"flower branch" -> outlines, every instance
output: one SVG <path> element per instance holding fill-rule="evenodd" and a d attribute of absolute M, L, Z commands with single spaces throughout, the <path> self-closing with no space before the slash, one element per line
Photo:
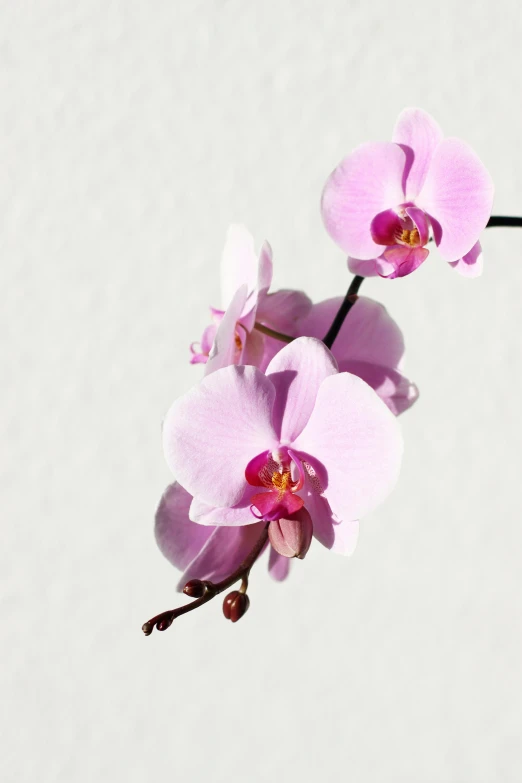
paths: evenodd
<path fill-rule="evenodd" d="M 254 325 L 254 328 L 261 333 L 267 336 L 275 339 L 285 343 L 290 343 L 296 338 L 270 328 L 256 321 Z"/>
<path fill-rule="evenodd" d="M 486 228 L 493 227 L 522 227 L 522 217 L 512 216 L 498 216 L 494 215 L 489 218 L 487 223 Z"/>
<path fill-rule="evenodd" d="M 155 628 L 160 631 L 168 629 L 174 620 L 180 616 L 200 607 L 237 582 L 242 579 L 242 584 L 239 591 L 234 591 L 226 597 L 223 606 L 225 617 L 235 622 L 247 611 L 249 604 L 249 599 L 246 594 L 249 572 L 268 541 L 268 522 L 253 548 L 246 558 L 234 572 L 220 582 L 214 583 L 208 580 L 191 579 L 185 586 L 183 592 L 190 597 L 196 599 L 191 603 L 160 613 L 142 625 L 142 629 L 145 635 L 149 636 Z"/>

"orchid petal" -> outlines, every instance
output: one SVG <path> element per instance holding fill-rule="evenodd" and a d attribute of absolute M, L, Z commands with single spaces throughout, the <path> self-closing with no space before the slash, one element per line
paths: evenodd
<path fill-rule="evenodd" d="M 388 247 L 384 252 L 382 258 L 394 268 L 392 272 L 381 273 L 381 277 L 388 279 L 392 279 L 406 276 L 414 271 L 425 261 L 429 254 L 429 252 L 426 248 L 422 247 L 411 248 L 399 245 Z"/>
<path fill-rule="evenodd" d="M 263 360 L 265 349 L 265 336 L 255 329 L 254 329 L 250 332 L 246 332 L 244 336 L 243 351 L 241 359 L 241 363 L 247 365 L 252 365 L 260 368 Z"/>
<path fill-rule="evenodd" d="M 208 360 L 205 367 L 205 376 L 209 375 L 217 370 L 235 363 L 237 357 L 236 330 L 237 322 L 242 311 L 246 300 L 247 290 L 246 284 L 238 289 L 233 297 L 218 326 L 216 331 L 212 348 L 210 352 Z"/>
<path fill-rule="evenodd" d="M 285 346 L 274 358 L 267 368 L 267 377 L 273 382 L 276 392 L 276 396 L 273 412 L 273 425 L 281 443 L 292 443 L 306 425 L 314 406 L 317 392 L 324 379 L 337 372 L 337 365 L 331 353 L 322 342 L 313 338 L 302 337 Z"/>
<path fill-rule="evenodd" d="M 257 320 L 275 330 L 293 336 L 296 323 L 308 314 L 312 306 L 312 302 L 303 291 L 282 289 L 259 299 L 257 311 Z"/>
<path fill-rule="evenodd" d="M 404 173 L 403 185 L 405 201 L 414 200 L 420 192 L 423 185 L 436 148 L 443 138 L 443 133 L 436 121 L 426 112 L 420 109 L 409 108 L 402 111 L 396 123 L 392 137 L 392 141 L 400 145 L 405 151 L 407 158 L 407 163 Z"/>
<path fill-rule="evenodd" d="M 354 361 L 350 359 L 340 363 L 340 371 L 345 371 L 358 376 L 372 387 L 394 415 L 399 415 L 412 406 L 419 396 L 418 388 L 400 373 L 390 367 L 363 361 Z"/>
<path fill-rule="evenodd" d="M 377 214 L 373 219 L 371 223 L 371 232 L 373 240 L 379 245 L 393 245 L 397 243 L 396 235 L 402 228 L 399 216 L 394 209 L 389 209 Z"/>
<path fill-rule="evenodd" d="M 321 544 L 335 553 L 347 556 L 351 556 L 356 548 L 358 538 L 359 526 L 358 520 L 348 520 L 340 522 L 332 522 L 328 527 L 323 516 L 320 524 L 316 526 L 314 522 L 314 535 Z"/>
<path fill-rule="evenodd" d="M 269 561 L 269 566 L 268 566 L 271 577 L 277 581 L 282 581 L 286 579 L 289 573 L 290 567 L 290 559 L 279 555 L 271 546 L 270 550 Z"/>
<path fill-rule="evenodd" d="M 273 273 L 272 250 L 270 244 L 265 241 L 262 247 L 258 263 L 257 285 L 256 286 L 258 297 L 269 289 L 272 282 Z"/>
<path fill-rule="evenodd" d="M 428 242 L 429 236 L 429 222 L 424 211 L 414 206 L 410 206 L 405 208 L 406 215 L 414 222 L 419 234 L 419 245 L 423 246 Z"/>
<path fill-rule="evenodd" d="M 203 528 L 203 530 L 210 530 L 211 534 L 199 553 L 189 565 L 179 582 L 178 589 L 181 589 L 188 580 L 195 579 L 210 580 L 216 582 L 223 580 L 231 574 L 240 566 L 251 551 L 262 534 L 265 523 L 258 523 L 242 527 L 227 527 Z M 194 522 L 194 527 L 199 527 Z"/>
<path fill-rule="evenodd" d="M 321 208 L 325 227 L 332 238 L 349 255 L 362 259 L 371 259 L 380 254 L 380 247 L 373 240 L 371 234 L 371 224 L 374 217 L 379 213 L 403 203 L 402 179 L 406 160 L 405 152 L 398 145 L 391 143 L 367 143 L 356 148 L 353 153 L 343 160 L 330 176 L 323 191 Z"/>
<path fill-rule="evenodd" d="M 347 369 L 340 364 L 348 360 L 366 361 L 392 368 L 399 368 L 404 352 L 404 341 L 401 331 L 384 306 L 368 297 L 359 297 L 350 310 L 335 341 L 331 350 L 341 370 Z M 309 315 L 299 324 L 298 333 L 320 339 L 326 334 L 343 300 L 343 297 L 336 297 L 313 305 Z"/>
<path fill-rule="evenodd" d="M 240 502 L 246 486 L 244 471 L 252 456 L 268 449 L 275 449 L 277 442 L 271 419 L 275 393 L 273 383 L 256 368 L 249 366 L 229 366 L 208 375 L 195 387 L 174 403 L 167 414 L 163 429 L 163 444 L 167 463 L 182 486 L 194 496 L 213 506 L 230 507 Z"/>
<path fill-rule="evenodd" d="M 483 257 L 480 242 L 477 242 L 468 253 L 458 260 L 450 263 L 450 266 L 456 269 L 458 273 L 465 277 L 472 278 L 480 276 L 483 270 Z"/>
<path fill-rule="evenodd" d="M 253 495 L 258 491 L 256 488 L 245 485 L 245 490 L 242 498 L 237 504 L 232 507 L 216 507 L 206 503 L 199 498 L 193 498 L 188 513 L 190 520 L 195 523 L 201 526 L 240 526 L 254 524 L 259 520 L 251 513 L 251 500 Z"/>
<path fill-rule="evenodd" d="M 373 277 L 380 276 L 383 269 L 380 258 L 366 259 L 361 259 L 350 257 L 347 259 L 349 271 L 353 274 L 359 275 L 363 277 Z M 385 271 L 393 271 L 392 265 L 388 265 L 384 267 Z"/>
<path fill-rule="evenodd" d="M 337 519 L 342 522 L 357 519 L 377 506 L 390 492 L 398 478 L 402 453 L 402 440 L 396 419 L 376 394 L 366 383 L 356 376 L 343 372 L 325 379 L 319 388 L 315 406 L 307 424 L 294 444 L 294 448 L 313 456 L 325 469 L 327 482 L 324 486 L 324 495 Z"/>
<path fill-rule="evenodd" d="M 417 200 L 417 205 L 425 211 L 431 219 L 436 243 L 443 258 L 449 262 L 462 257 L 468 253 L 478 239 L 480 232 L 485 228 L 491 212 L 494 188 L 489 173 L 473 150 L 464 142 L 458 139 L 448 138 L 441 142 L 436 149 L 422 190 Z"/>
<path fill-rule="evenodd" d="M 193 497 L 176 482 L 168 486 L 162 497 L 155 516 L 155 535 L 158 546 L 163 555 L 178 569 L 185 570 L 191 562 L 198 554 L 212 533 L 212 529 L 197 525 L 189 520 L 189 508 Z"/>
<path fill-rule="evenodd" d="M 255 544 L 262 532 L 265 525 L 254 520 L 254 524 L 247 527 L 236 528 L 230 527 L 224 528 L 204 527 L 189 520 L 188 512 L 191 496 L 178 483 L 172 483 L 165 492 L 156 513 L 155 532 L 158 545 L 163 554 L 175 567 L 183 572 L 176 589 L 181 592 L 188 579 L 208 579 L 219 581 L 238 568 Z"/>
<path fill-rule="evenodd" d="M 305 499 L 305 507 L 308 511 L 312 519 L 314 537 L 326 548 L 338 553 L 348 555 L 352 553 L 357 542 L 358 522 L 350 520 L 339 522 L 334 519 L 328 502 L 323 494 L 323 485 L 326 485 L 327 479 L 324 469 L 314 458 L 307 455 L 302 455 L 305 462 L 305 483 L 301 494 Z"/>
<path fill-rule="evenodd" d="M 222 306 L 225 311 L 233 299 L 236 292 L 245 283 L 247 287 L 247 297 L 257 288 L 258 270 L 258 257 L 255 250 L 253 237 L 243 224 L 234 224 L 229 227 L 221 261 L 221 276 Z"/>

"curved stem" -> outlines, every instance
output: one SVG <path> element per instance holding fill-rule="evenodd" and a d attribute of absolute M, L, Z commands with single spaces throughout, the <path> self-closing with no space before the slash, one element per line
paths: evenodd
<path fill-rule="evenodd" d="M 491 216 L 485 228 L 494 227 L 522 227 L 522 217 L 510 216 L 498 216 L 494 215 L 496 216 Z"/>
<path fill-rule="evenodd" d="M 344 299 L 323 341 L 327 348 L 331 348 L 343 324 L 346 317 L 358 298 L 357 295 L 360 287 L 365 278 L 361 276 L 356 275 L 351 282 Z"/>
<path fill-rule="evenodd" d="M 292 342 L 295 338 L 282 333 L 272 329 L 258 322 L 255 322 L 254 327 L 256 330 L 268 336 L 283 342 L 288 343 Z"/>
<path fill-rule="evenodd" d="M 235 571 L 223 580 L 217 583 L 209 581 L 200 581 L 201 586 L 204 591 L 202 595 L 191 603 L 160 613 L 142 625 L 142 630 L 146 636 L 150 635 L 155 627 L 160 631 L 166 630 L 176 618 L 205 604 L 242 578 L 242 585 L 241 592 L 245 592 L 248 584 L 248 577 L 250 570 L 263 549 L 268 539 L 268 522 L 260 537 L 248 555 Z"/>

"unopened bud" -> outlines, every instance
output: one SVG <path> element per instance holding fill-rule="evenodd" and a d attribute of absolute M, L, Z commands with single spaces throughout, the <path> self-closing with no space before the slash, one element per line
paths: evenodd
<path fill-rule="evenodd" d="M 192 579 L 187 582 L 182 591 L 188 596 L 192 598 L 200 598 L 205 594 L 207 589 L 205 581 L 197 579 Z"/>
<path fill-rule="evenodd" d="M 308 551 L 312 540 L 313 528 L 312 520 L 307 510 L 303 507 L 288 518 L 281 519 L 270 522 L 268 529 L 269 540 L 272 546 L 280 555 L 291 558 L 292 557 L 303 559 Z"/>
<path fill-rule="evenodd" d="M 226 619 L 236 622 L 245 614 L 249 607 L 250 603 L 248 595 L 246 593 L 242 593 L 236 590 L 228 594 L 225 598 L 223 604 L 223 613 Z"/>

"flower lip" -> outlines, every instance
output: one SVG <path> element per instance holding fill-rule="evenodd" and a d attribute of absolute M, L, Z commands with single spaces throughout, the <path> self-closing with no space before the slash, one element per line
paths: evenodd
<path fill-rule="evenodd" d="M 304 501 L 297 493 L 303 488 L 304 480 L 304 471 L 301 461 L 297 455 L 286 447 L 281 447 L 273 451 L 267 451 L 256 456 L 248 464 L 245 470 L 245 478 L 250 485 L 263 488 L 265 491 L 258 493 L 252 497 L 251 512 L 257 518 L 271 521 L 286 517 L 300 510 L 304 506 Z"/>

